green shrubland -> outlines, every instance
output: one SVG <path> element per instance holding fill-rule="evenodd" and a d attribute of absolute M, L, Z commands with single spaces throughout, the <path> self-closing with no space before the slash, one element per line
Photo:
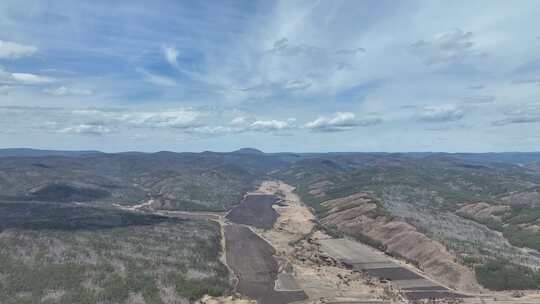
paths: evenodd
<path fill-rule="evenodd" d="M 540 272 L 527 267 L 515 264 L 505 259 L 493 259 L 475 268 L 477 280 L 485 287 L 492 290 L 517 290 L 536 289 L 540 288 Z"/>

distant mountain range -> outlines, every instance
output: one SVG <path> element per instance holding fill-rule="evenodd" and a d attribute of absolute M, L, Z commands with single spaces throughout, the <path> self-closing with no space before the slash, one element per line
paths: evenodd
<path fill-rule="evenodd" d="M 265 155 L 300 156 L 304 158 L 329 156 L 364 155 L 373 155 L 414 158 L 418 159 L 431 158 L 442 158 L 449 157 L 455 159 L 460 159 L 465 161 L 482 162 L 502 162 L 516 164 L 525 164 L 535 162 L 540 162 L 540 152 L 509 152 L 467 153 L 426 152 L 398 152 L 394 153 L 390 152 L 339 152 L 317 153 L 301 153 L 289 152 L 267 153 L 257 149 L 246 147 L 228 153 L 238 154 Z M 45 150 L 26 148 L 8 148 L 6 149 L 0 149 L 0 157 L 36 157 L 53 156 L 76 157 L 98 154 L 105 154 L 104 152 L 93 150 L 83 150 L 79 151 L 75 150 Z M 110 153 L 113 154 L 154 154 L 150 153 L 132 151 L 132 152 Z M 175 152 L 161 151 L 155 153 L 177 153 Z M 202 153 L 217 153 L 219 152 L 206 151 Z"/>
<path fill-rule="evenodd" d="M 98 151 L 73 151 L 51 150 L 44 150 L 24 148 L 11 148 L 7 149 L 0 149 L 0 157 L 36 157 L 53 156 L 76 157 L 102 153 Z"/>

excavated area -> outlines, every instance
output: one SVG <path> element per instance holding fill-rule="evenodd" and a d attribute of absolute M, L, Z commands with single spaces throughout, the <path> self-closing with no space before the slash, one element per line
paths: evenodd
<path fill-rule="evenodd" d="M 233 270 L 238 280 L 238 284 L 236 290 L 243 295 L 255 300 L 259 303 L 264 304 L 284 304 L 307 299 L 306 294 L 302 291 L 277 291 L 274 289 L 276 280 L 278 277 L 278 264 L 274 257 L 275 252 L 274 248 L 261 238 L 254 233 L 249 227 L 233 224 L 225 226 L 226 245 L 227 255 L 227 263 Z"/>

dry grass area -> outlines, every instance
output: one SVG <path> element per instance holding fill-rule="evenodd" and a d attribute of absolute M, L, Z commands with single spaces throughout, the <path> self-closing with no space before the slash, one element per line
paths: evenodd
<path fill-rule="evenodd" d="M 289 245 L 303 238 L 310 233 L 315 225 L 315 217 L 305 206 L 301 204 L 298 196 L 294 192 L 294 187 L 281 182 L 264 181 L 259 190 L 260 193 L 273 194 L 278 195 L 282 200 L 281 204 L 273 207 L 278 212 L 279 216 L 275 224 L 273 229 L 261 233 L 263 237 L 270 241 L 277 250 L 289 255 L 295 248 Z"/>

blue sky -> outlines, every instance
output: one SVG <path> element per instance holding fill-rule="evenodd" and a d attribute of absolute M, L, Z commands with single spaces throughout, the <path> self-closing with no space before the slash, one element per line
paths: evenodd
<path fill-rule="evenodd" d="M 228 151 L 247 146 L 269 151 L 540 151 L 540 7 L 537 1 L 292 1 L 23 1 L 2 0 L 0 4 L 0 147 L 26 147 L 56 149 L 96 149 L 110 152 L 131 150 L 148 151 Z"/>

